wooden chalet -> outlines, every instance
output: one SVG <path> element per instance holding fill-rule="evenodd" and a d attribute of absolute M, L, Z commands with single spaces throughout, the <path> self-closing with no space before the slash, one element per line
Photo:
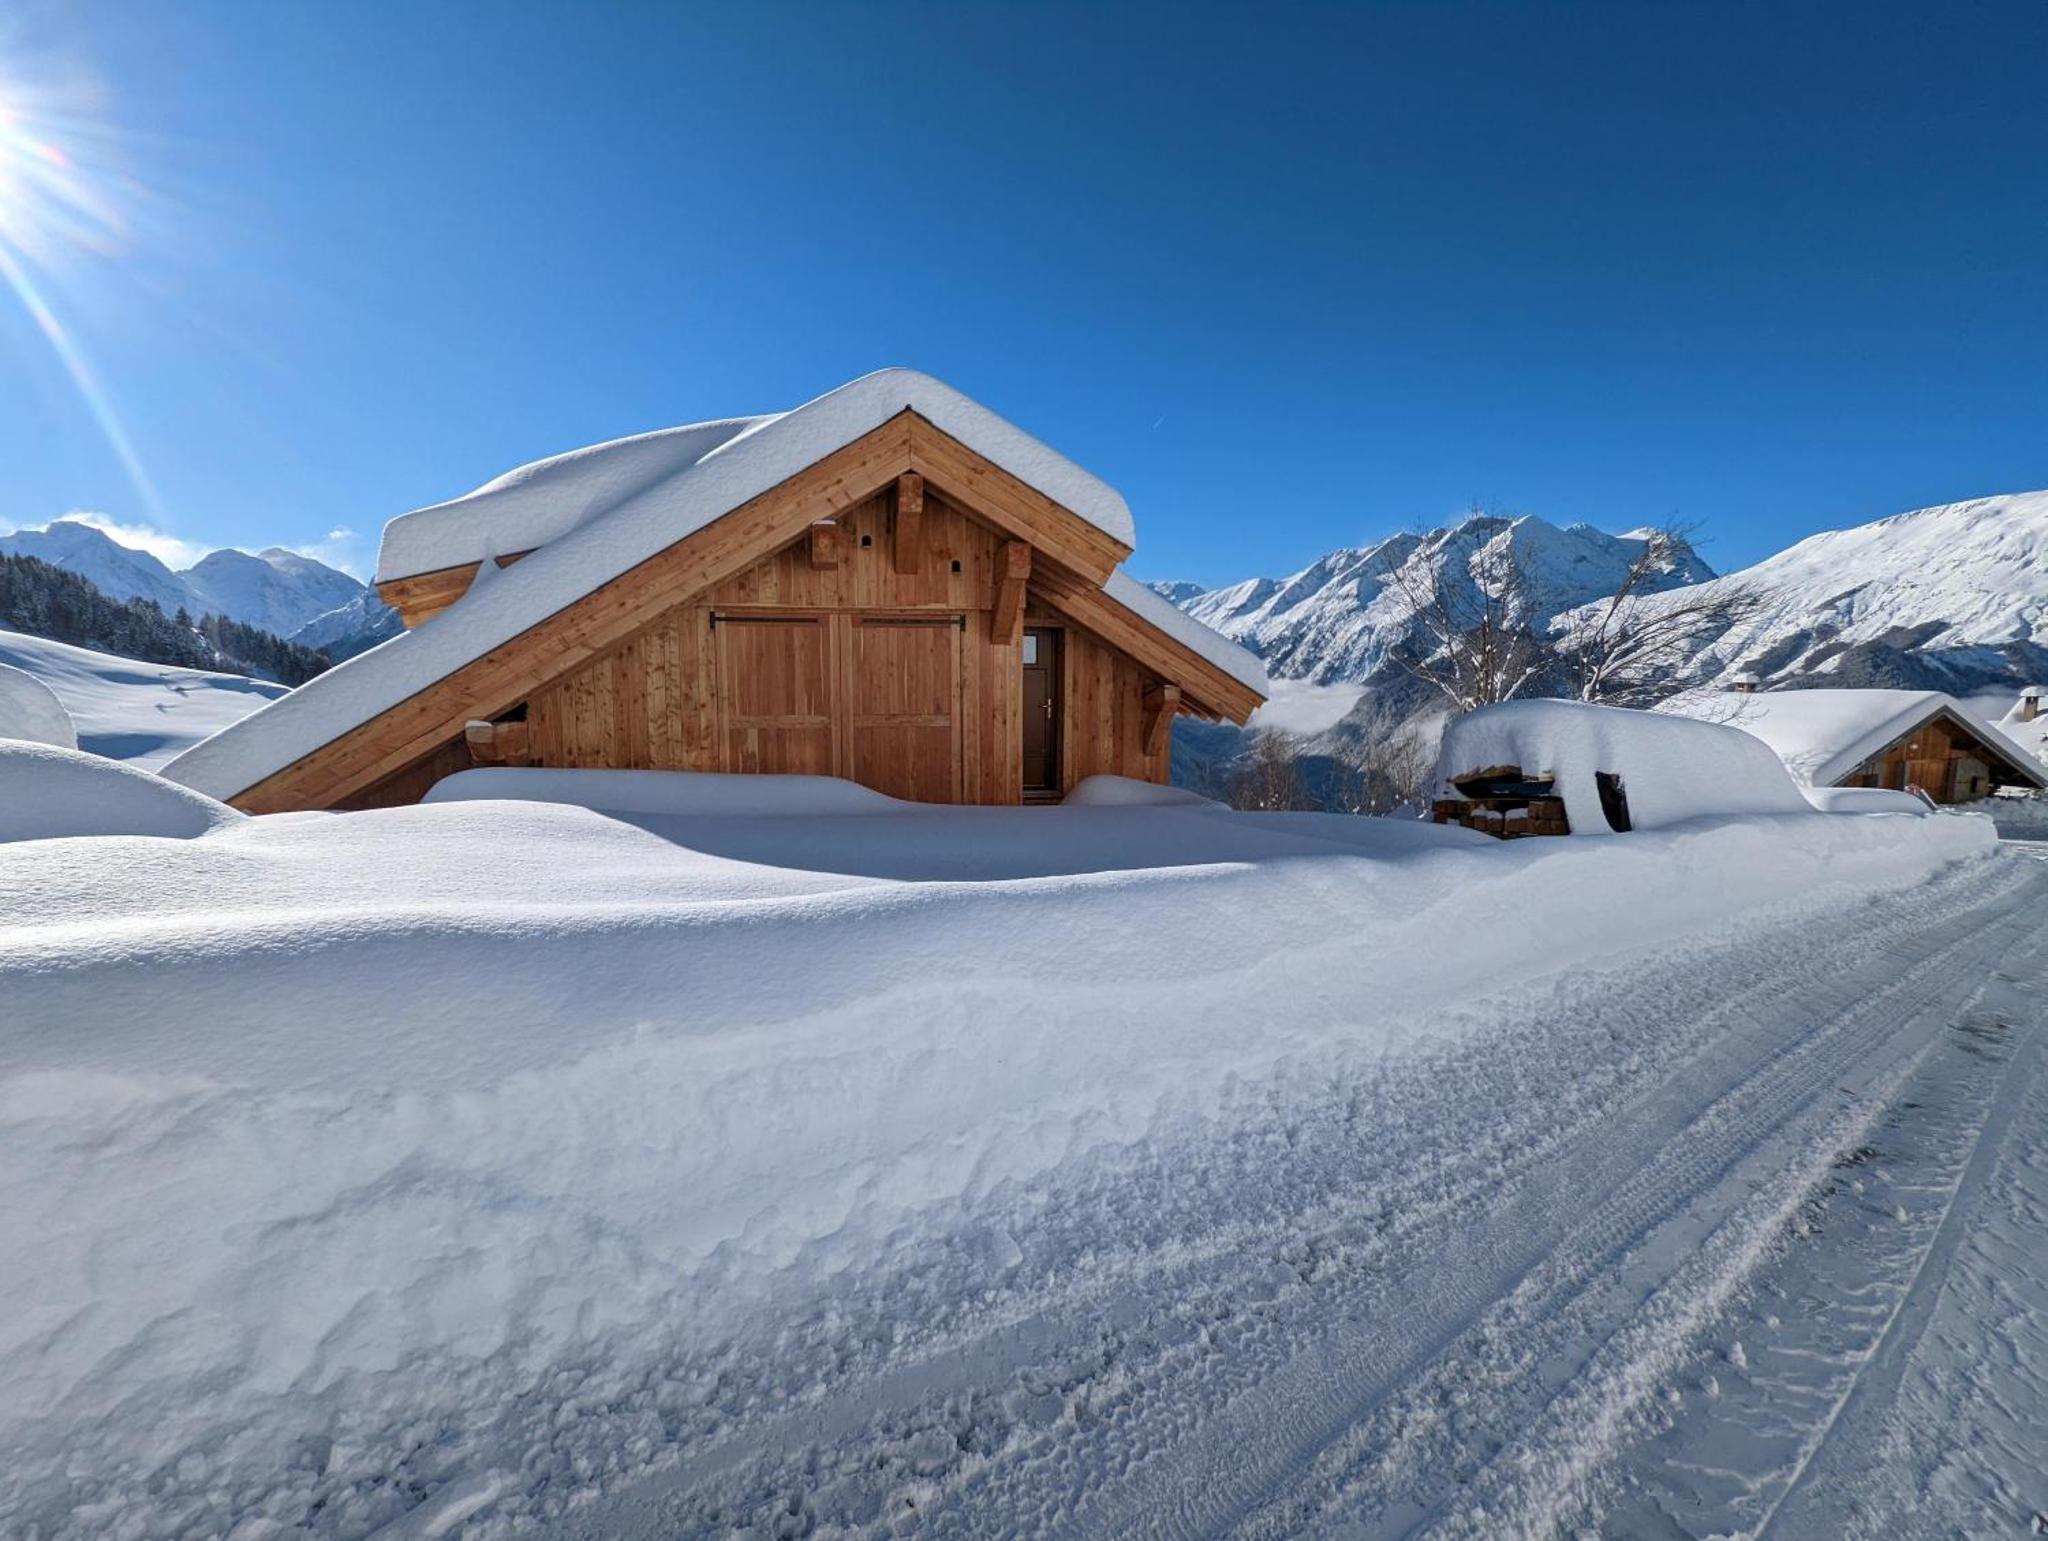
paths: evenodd
<path fill-rule="evenodd" d="M 1798 689 L 1755 691 L 1738 687 L 1739 702 L 1724 719 L 1770 744 L 1798 780 L 1815 787 L 1861 787 L 1919 791 L 1938 804 L 1971 802 L 2008 788 L 2039 790 L 2048 787 L 2041 765 L 2006 734 L 1980 720 L 1966 705 L 1941 692 L 1881 689 Z"/>
<path fill-rule="evenodd" d="M 381 547 L 377 588 L 408 628 L 184 753 L 164 773 L 249 811 L 368 808 L 416 802 L 441 777 L 477 765 L 831 775 L 909 800 L 995 804 L 1054 799 L 1096 772 L 1166 782 L 1175 715 L 1242 722 L 1264 697 L 1259 663 L 1121 573 L 1134 541 L 1128 511 L 1111 488 L 936 380 L 894 369 L 855 382 L 790 413 L 652 433 L 522 467 L 466 497 L 392 520 Z"/>

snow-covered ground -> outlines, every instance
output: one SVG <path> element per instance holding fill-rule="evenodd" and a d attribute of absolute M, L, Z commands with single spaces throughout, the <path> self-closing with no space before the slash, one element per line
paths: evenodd
<path fill-rule="evenodd" d="M 1113 784 L 1060 809 L 932 809 L 802 790 L 763 814 L 721 791 L 665 801 L 660 778 L 632 782 L 633 815 L 553 803 L 458 800 L 365 814 L 223 818 L 195 839 L 106 836 L 0 845 L 0 1235 L 0 1346 L 0 1535 L 81 1536 L 1257 1535 L 1528 1532 L 1680 1510 L 1654 1486 L 1710 1353 L 1797 1246 L 1795 1224 L 1926 1078 L 1980 1073 L 1956 1026 L 1999 1018 L 2015 1067 L 2040 1012 L 2048 873 L 1970 818 L 1755 815 L 1599 839 L 1502 843 L 1436 826 L 1125 801 Z M 2015 1442 L 1960 1468 L 2009 1511 L 2031 1481 Z M 1742 1320 L 1749 1360 L 1819 1342 L 1819 1327 L 1781 1310 L 1778 1339 Z M 1675 1522 L 1699 1534 L 1743 1512 L 1721 1496 Z M 1930 1516 L 1972 1515 L 1955 1485 L 1921 1497 Z M 1753 1452 L 1757 1485 L 1785 1466 L 1777 1445 Z M 1793 1497 L 1847 1514 L 1810 1480 Z"/>
<path fill-rule="evenodd" d="M 233 675 L 153 664 L 0 629 L 0 664 L 14 666 L 42 680 L 67 708 L 76 727 L 80 748 L 154 769 L 201 740 L 286 692 L 286 687 Z"/>

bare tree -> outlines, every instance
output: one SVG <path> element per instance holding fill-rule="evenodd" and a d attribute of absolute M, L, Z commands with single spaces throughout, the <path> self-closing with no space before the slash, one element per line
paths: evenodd
<path fill-rule="evenodd" d="M 1758 613 L 1762 600 L 1757 593 L 1724 580 L 1676 589 L 1657 589 L 1656 582 L 1693 553 L 1692 528 L 1673 525 L 1651 532 L 1613 596 L 1576 611 L 1563 625 L 1554 647 L 1572 676 L 1575 696 L 1583 701 L 1645 708 L 1670 693 L 1673 675 L 1705 645 Z"/>
<path fill-rule="evenodd" d="M 1415 556 L 1387 571 L 1387 586 L 1402 599 L 1414 624 L 1413 634 L 1391 654 L 1398 665 L 1462 712 L 1511 699 L 1538 686 L 1552 673 L 1556 662 L 1552 645 L 1533 630 L 1530 597 L 1510 549 L 1486 546 L 1471 560 L 1469 585 L 1445 581 L 1446 553 L 1440 548 L 1432 560 L 1419 546 Z"/>
<path fill-rule="evenodd" d="M 1254 734 L 1250 749 L 1238 767 L 1231 783 L 1229 801 L 1235 809 L 1266 811 L 1309 811 L 1317 808 L 1302 772 L 1300 743 L 1293 735 L 1267 728 Z"/>
<path fill-rule="evenodd" d="M 1345 738 L 1334 754 L 1329 801 L 1336 811 L 1368 815 L 1385 815 L 1421 805 L 1428 797 L 1427 784 L 1435 759 L 1434 733 L 1425 730 L 1424 721 L 1379 704 L 1357 724 L 1348 724 Z M 1436 723 L 1435 717 L 1425 714 L 1426 721 Z"/>

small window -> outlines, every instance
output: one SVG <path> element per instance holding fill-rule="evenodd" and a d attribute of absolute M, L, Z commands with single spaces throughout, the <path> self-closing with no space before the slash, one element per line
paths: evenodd
<path fill-rule="evenodd" d="M 1039 639 L 1036 633 L 1027 632 L 1024 637 L 1022 645 L 1023 649 L 1023 664 L 1028 665 L 1034 665 L 1038 664 Z"/>

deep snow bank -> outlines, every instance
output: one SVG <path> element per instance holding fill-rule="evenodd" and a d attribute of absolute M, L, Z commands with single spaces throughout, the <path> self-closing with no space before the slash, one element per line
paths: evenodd
<path fill-rule="evenodd" d="M 1806 911 L 1852 918 L 1864 898 L 1990 848 L 1985 820 L 1755 818 L 1598 841 L 1498 842 L 1417 823 L 1230 813 L 1206 807 L 920 810 L 913 816 L 611 817 L 578 807 L 472 801 L 351 815 L 249 818 L 179 843 L 45 841 L 0 848 L 0 1235 L 0 1478 L 0 1529 L 58 1536 L 207 1530 L 224 1513 L 317 1514 L 320 1533 L 359 1536 L 412 1507 L 420 1451 L 454 1449 L 501 1411 L 546 1400 L 559 1367 L 597 1365 L 619 1387 L 760 1320 L 764 1305 L 914 1254 L 967 1294 L 999 1286 L 1006 1256 L 924 1249 L 943 1217 L 1013 1181 L 1176 1128 L 1275 1069 L 1419 1052 L 1419 1016 L 1622 951 L 1685 948 L 1700 930 Z"/>
<path fill-rule="evenodd" d="M 238 811 L 145 771 L 71 748 L 0 737 L 0 842 L 30 841 L 75 836 L 131 835 L 189 839 L 243 818 Z"/>
<path fill-rule="evenodd" d="M 69 713 L 54 692 L 38 678 L 17 666 L 0 663 L 0 740 L 14 739 L 69 749 L 77 748 L 77 732 Z"/>

